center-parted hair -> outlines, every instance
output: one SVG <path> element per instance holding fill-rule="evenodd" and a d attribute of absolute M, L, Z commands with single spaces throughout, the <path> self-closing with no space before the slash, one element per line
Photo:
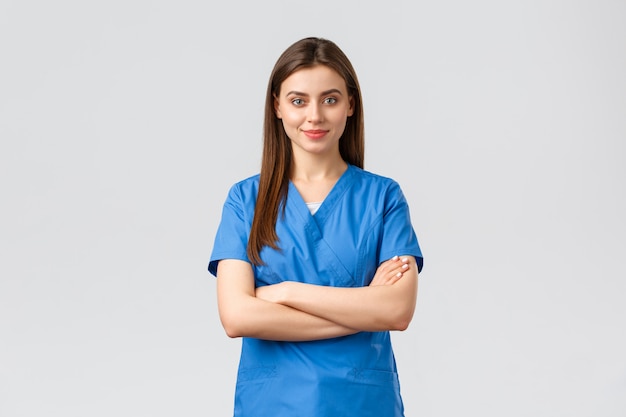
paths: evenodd
<path fill-rule="evenodd" d="M 268 246 L 278 250 L 278 239 L 275 228 L 279 212 L 284 206 L 287 196 L 292 164 L 292 150 L 290 140 L 286 134 L 282 122 L 276 115 L 274 105 L 275 97 L 279 97 L 282 82 L 296 71 L 318 65 L 324 65 L 336 71 L 345 81 L 348 93 L 354 103 L 354 114 L 348 118 L 344 132 L 339 141 L 340 155 L 345 162 L 363 169 L 364 155 L 364 128 L 361 92 L 356 74 L 350 61 L 336 44 L 326 39 L 311 37 L 296 42 L 286 49 L 278 59 L 273 69 L 269 80 L 266 97 L 264 123 L 264 142 L 258 194 L 247 249 L 248 258 L 255 265 L 263 264 L 260 254 L 263 247 Z"/>

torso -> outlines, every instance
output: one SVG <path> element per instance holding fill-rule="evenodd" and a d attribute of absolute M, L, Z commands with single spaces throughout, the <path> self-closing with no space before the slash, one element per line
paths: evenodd
<path fill-rule="evenodd" d="M 311 284 L 347 287 L 367 286 L 379 262 L 399 253 L 420 255 L 417 241 L 413 241 L 408 215 L 404 210 L 383 222 L 383 217 L 396 212 L 394 208 L 405 204 L 400 190 L 394 182 L 351 166 L 339 179 L 313 184 L 296 180 L 291 182 L 283 216 L 279 215 L 276 226 L 280 249 L 263 248 L 261 255 L 266 264 L 254 267 L 256 286 L 275 284 L 287 279 Z M 293 416 L 296 409 L 299 417 L 333 417 L 358 413 L 359 417 L 402 417 L 403 412 L 394 357 L 389 332 L 361 332 L 350 336 L 310 342 L 281 342 L 244 338 L 237 385 L 235 417 L 270 415 L 281 417 Z M 251 225 L 259 176 L 238 183 L 232 201 L 240 210 L 234 220 L 242 223 L 240 228 L 228 229 L 226 243 L 234 242 L 238 231 L 244 231 Z M 243 250 L 248 235 L 241 235 L 241 248 L 234 252 L 216 251 L 215 259 L 236 258 Z M 324 201 L 315 216 L 311 215 L 305 202 Z"/>

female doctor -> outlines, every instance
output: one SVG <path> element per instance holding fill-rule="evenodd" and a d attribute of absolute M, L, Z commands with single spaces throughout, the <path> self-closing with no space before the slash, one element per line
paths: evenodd
<path fill-rule="evenodd" d="M 261 173 L 234 185 L 227 196 L 208 269 L 216 276 L 219 315 L 227 336 L 243 338 L 235 395 L 235 417 L 341 417 L 404 417 L 399 381 L 389 331 L 406 329 L 413 317 L 422 255 L 409 216 L 409 208 L 397 182 L 363 170 L 364 145 L 362 101 L 357 77 L 349 60 L 332 41 L 310 37 L 292 44 L 279 58 L 271 74 L 266 97 Z"/>

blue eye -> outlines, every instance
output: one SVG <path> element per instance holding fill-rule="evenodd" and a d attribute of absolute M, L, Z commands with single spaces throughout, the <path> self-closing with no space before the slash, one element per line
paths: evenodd
<path fill-rule="evenodd" d="M 324 99 L 324 104 L 335 104 L 337 101 L 338 100 L 332 97 L 329 97 Z"/>
<path fill-rule="evenodd" d="M 297 98 L 290 101 L 296 106 L 300 106 L 304 104 L 304 100 L 300 99 L 301 98 Z"/>

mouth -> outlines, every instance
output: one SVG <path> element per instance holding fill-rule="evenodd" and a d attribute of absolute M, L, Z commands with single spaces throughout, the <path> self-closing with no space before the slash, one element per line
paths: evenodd
<path fill-rule="evenodd" d="M 325 130 L 316 129 L 312 130 L 304 130 L 303 132 L 308 138 L 313 139 L 319 139 L 325 136 L 328 132 L 328 130 Z"/>

